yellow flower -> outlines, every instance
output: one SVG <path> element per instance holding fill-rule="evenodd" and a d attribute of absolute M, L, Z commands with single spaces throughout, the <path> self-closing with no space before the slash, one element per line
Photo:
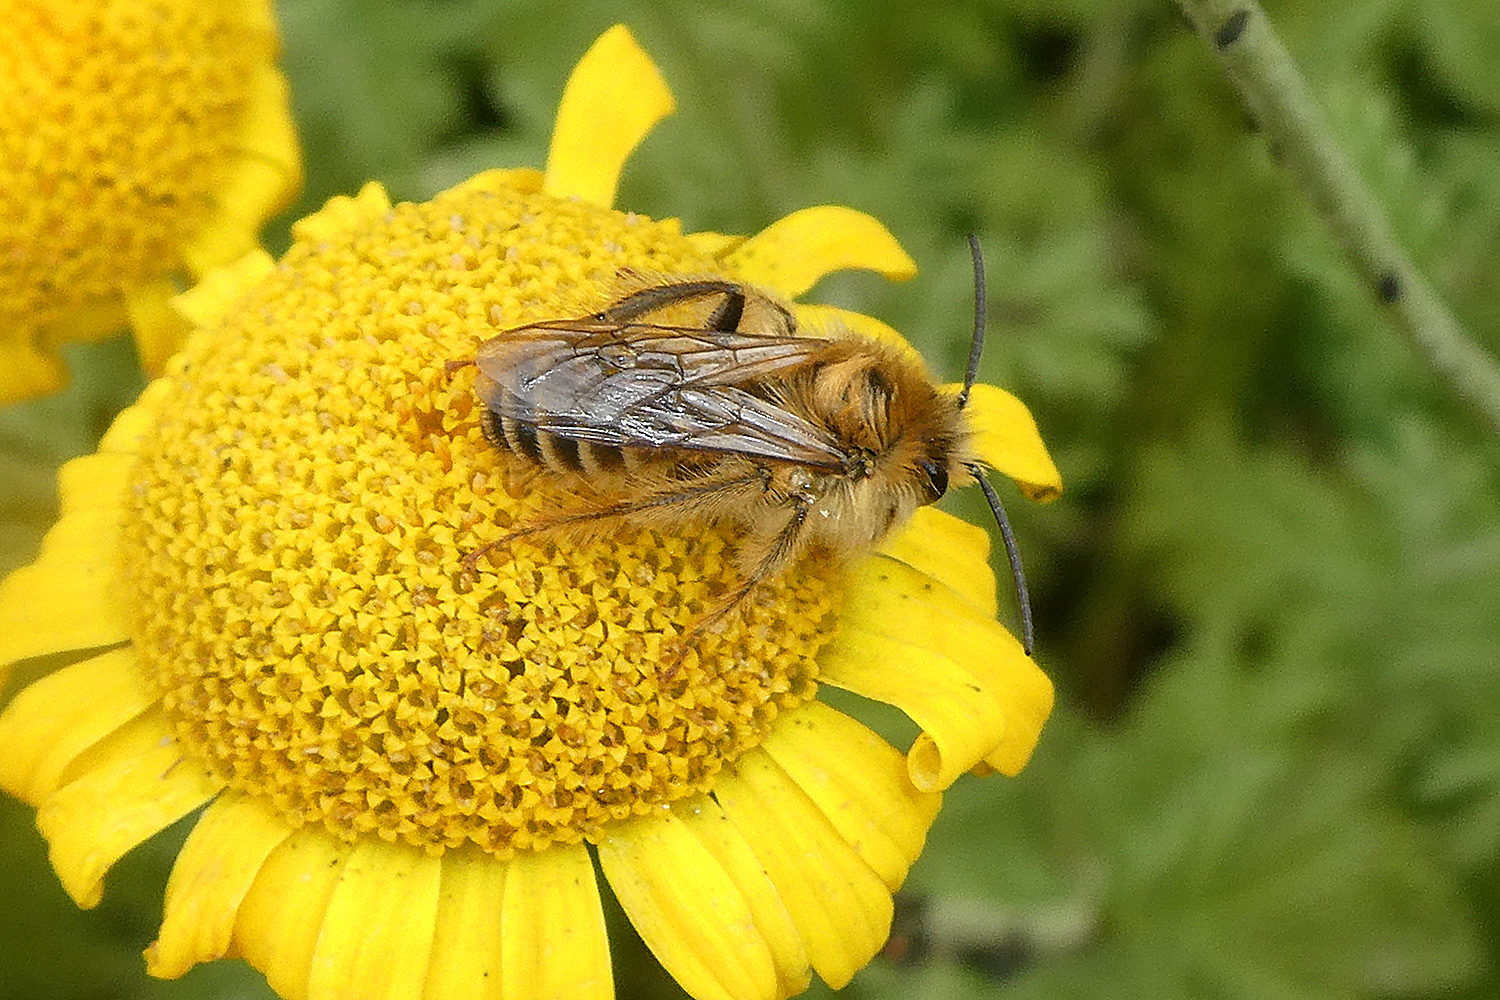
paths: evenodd
<path fill-rule="evenodd" d="M 23 689 L 0 719 L 0 785 L 34 805 L 61 882 L 81 906 L 97 903 L 105 871 L 132 846 L 207 803 L 175 863 L 149 971 L 174 978 L 199 961 L 241 954 L 287 998 L 611 996 L 611 971 L 593 857 L 632 922 L 663 964 L 693 997 L 778 998 L 803 990 L 813 972 L 840 987 L 883 945 L 893 901 L 948 785 L 971 768 L 1016 773 L 1028 758 L 1053 699 L 1048 680 L 998 623 L 985 532 L 930 508 L 852 569 L 809 558 L 668 671 L 659 653 L 735 582 L 724 531 L 663 535 L 628 527 L 596 545 L 515 544 L 480 573 L 465 571 L 461 557 L 557 499 L 484 440 L 466 383 L 443 370 L 500 328 L 598 309 L 621 269 L 734 275 L 793 298 L 830 270 L 857 266 L 909 277 L 913 264 L 879 223 L 845 208 L 800 211 L 748 240 L 700 233 L 609 208 L 622 162 L 672 101 L 654 67 L 623 28 L 613 28 L 583 58 L 564 92 L 547 171 L 490 171 L 424 204 L 391 205 L 377 184 L 300 222 L 281 262 L 253 252 L 178 301 L 197 330 L 137 404 L 119 417 L 95 454 L 68 464 L 60 475 L 64 512 L 37 561 L 0 584 L 0 663 L 75 650 L 76 661 Z M 1041 496 L 1060 485 L 1024 405 L 985 386 L 970 401 L 985 460 Z M 824 683 L 899 706 L 922 730 L 907 754 L 815 697 Z M 904 344 L 876 320 L 827 307 L 797 306 L 799 319 L 813 328 L 832 320 Z"/>
<path fill-rule="evenodd" d="M 0 246 L 0 405 L 55 391 L 68 379 L 57 349 L 63 343 L 107 337 L 128 324 L 134 328 L 142 360 L 154 372 L 178 345 L 185 328 L 167 307 L 181 271 L 196 276 L 237 259 L 255 247 L 261 223 L 288 203 L 300 185 L 300 166 L 284 80 L 274 64 L 278 41 L 269 0 L 0 0 Z"/>

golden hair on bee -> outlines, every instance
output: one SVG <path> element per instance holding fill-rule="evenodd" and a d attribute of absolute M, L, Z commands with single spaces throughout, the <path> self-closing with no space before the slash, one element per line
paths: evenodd
<path fill-rule="evenodd" d="M 482 342 L 473 359 L 450 363 L 450 371 L 473 364 L 486 439 L 546 474 L 582 478 L 600 500 L 544 516 L 465 556 L 466 567 L 519 538 L 554 530 L 590 534 L 617 518 L 670 531 L 694 524 L 731 523 L 745 530 L 734 559 L 743 583 L 694 627 L 685 645 L 814 545 L 847 559 L 866 554 L 919 507 L 941 498 L 950 486 L 979 481 L 1001 526 L 1021 603 L 1025 649 L 1031 651 L 1031 618 L 1017 550 L 1000 502 L 972 451 L 964 412 L 983 342 L 983 270 L 977 242 L 970 236 L 976 279 L 976 321 L 964 386 L 958 395 L 942 393 L 918 363 L 890 346 L 844 329 L 805 335 L 788 307 L 760 289 L 722 277 L 648 276 L 622 271 L 620 295 L 598 313 L 525 325 Z"/>

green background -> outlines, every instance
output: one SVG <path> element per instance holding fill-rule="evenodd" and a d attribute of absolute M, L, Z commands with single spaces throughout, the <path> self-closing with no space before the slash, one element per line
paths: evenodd
<path fill-rule="evenodd" d="M 882 218 L 921 265 L 919 277 L 899 286 L 863 274 L 828 278 L 806 297 L 870 311 L 907 333 L 939 371 L 956 378 L 970 332 L 971 278 L 963 234 L 976 230 L 989 257 L 991 335 L 981 375 L 1028 401 L 1065 475 L 1065 498 L 1036 508 L 1006 489 L 1036 599 L 1039 660 L 1059 684 L 1059 704 L 1032 763 L 1018 780 L 965 778 L 953 789 L 900 901 L 896 942 L 846 989 L 851 997 L 1476 998 L 1500 994 L 1500 452 L 1494 435 L 1425 368 L 1362 287 L 1240 109 L 1209 51 L 1167 0 L 958 2 L 389 2 L 286 0 L 279 8 L 308 177 L 304 198 L 267 236 L 281 250 L 289 220 L 375 177 L 397 198 L 421 199 L 487 166 L 543 165 L 555 105 L 571 64 L 610 23 L 627 22 L 662 69 L 681 106 L 628 162 L 617 204 L 694 228 L 749 233 L 807 204 L 847 204 Z M 1500 352 L 1500 7 L 1491 0 L 1285 0 L 1267 8 L 1337 133 L 1408 248 L 1475 338 Z M 0 799 L 0 998 L 268 997 L 261 977 L 237 962 L 214 963 L 170 984 L 146 979 L 138 951 L 153 936 L 178 828 L 133 852 L 110 877 L 104 905 L 80 914 L 57 887 L 27 807 Z M 66 395 L 0 411 L 0 570 L 26 562 L 55 513 L 54 466 L 86 450 L 142 384 L 128 342 L 74 349 L 75 385 Z M 621 997 L 677 995 L 615 915 Z M 951 508 L 986 524 L 982 498 L 968 490 Z"/>

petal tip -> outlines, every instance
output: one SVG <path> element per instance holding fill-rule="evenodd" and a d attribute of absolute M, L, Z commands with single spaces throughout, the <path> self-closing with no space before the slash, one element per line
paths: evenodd
<path fill-rule="evenodd" d="M 1060 474 L 1043 441 L 1034 418 L 1024 403 L 1009 392 L 989 384 L 977 383 L 973 386 L 966 412 L 972 432 L 974 454 L 986 465 L 1016 481 L 1023 494 L 1033 501 L 1049 502 L 1062 494 L 1062 482 Z M 960 386 L 944 386 L 945 391 L 957 392 Z"/>
<path fill-rule="evenodd" d="M 620 24 L 603 33 L 577 63 L 565 87 L 556 118 L 545 174 L 544 192 L 559 197 L 574 196 L 605 207 L 612 206 L 619 177 L 626 159 L 660 119 L 676 110 L 675 100 L 656 66 L 625 25 Z"/>
<path fill-rule="evenodd" d="M 726 258 L 747 279 L 794 299 L 802 294 L 828 273 L 851 269 L 872 270 L 894 281 L 908 280 L 918 272 L 915 262 L 883 224 L 866 213 L 844 206 L 826 205 L 802 209 L 784 217 L 744 243 Z"/>

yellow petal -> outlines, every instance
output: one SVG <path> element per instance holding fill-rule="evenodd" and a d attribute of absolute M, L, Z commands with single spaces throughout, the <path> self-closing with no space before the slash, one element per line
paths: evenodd
<path fill-rule="evenodd" d="M 671 810 L 665 810 L 611 826 L 597 845 L 600 864 L 626 915 L 661 964 L 695 1000 L 778 1000 L 778 976 L 773 957 L 739 888 L 707 848 Z"/>
<path fill-rule="evenodd" d="M 999 610 L 994 575 L 989 562 L 990 536 L 985 530 L 934 507 L 918 508 L 909 522 L 882 542 L 878 551 L 946 585 L 965 599 L 983 616 L 993 618 Z"/>
<path fill-rule="evenodd" d="M 64 668 L 42 678 L 18 693 L 0 716 L 0 787 L 26 802 L 37 806 L 62 785 L 69 765 L 85 751 L 146 710 L 156 699 L 149 680 L 141 671 L 133 647 L 112 651 Z"/>
<path fill-rule="evenodd" d="M 992 772 L 998 772 L 1009 777 L 1017 776 L 1029 761 L 1036 746 L 1036 740 L 1029 741 L 1006 741 L 989 753 L 973 771 L 981 777 Z M 911 753 L 914 757 L 930 752 L 923 741 L 926 739 L 925 734 L 915 741 Z"/>
<path fill-rule="evenodd" d="M 1060 475 L 1043 443 L 1034 419 L 1024 403 L 1009 393 L 992 385 L 977 383 L 973 386 L 966 411 L 974 435 L 973 446 L 979 458 L 988 466 L 1015 480 L 1023 493 L 1033 501 L 1049 501 L 1060 495 L 1062 487 Z M 961 384 L 944 386 L 945 391 L 957 394 Z"/>
<path fill-rule="evenodd" d="M 307 1000 L 341 1000 L 346 997 L 364 1000 L 421 1000 L 436 923 L 442 860 L 405 844 L 366 839 L 356 843 L 343 867 L 328 906 L 310 967 Z"/>
<path fill-rule="evenodd" d="M 97 492 L 100 496 L 111 495 L 110 506 L 123 502 L 130 475 L 143 437 L 156 421 L 159 411 L 150 403 L 157 394 L 154 389 L 163 382 L 158 380 L 147 386 L 136 403 L 118 414 L 101 440 L 97 452 L 65 463 L 60 472 L 59 490 L 66 508 L 70 492 Z M 71 471 L 73 466 L 95 465 L 97 469 Z M 69 481 L 69 477 L 77 475 L 76 484 Z M 92 505 L 92 501 L 86 501 L 84 505 Z"/>
<path fill-rule="evenodd" d="M 317 211 L 296 221 L 291 228 L 293 239 L 303 242 L 337 241 L 364 229 L 387 214 L 391 208 L 389 196 L 382 184 L 377 181 L 368 181 L 355 196 L 338 195 L 331 198 Z"/>
<path fill-rule="evenodd" d="M 67 368 L 56 354 L 44 351 L 37 346 L 34 332 L 24 329 L 6 330 L 0 337 L 0 407 L 58 391 L 66 385 L 69 379 Z"/>
<path fill-rule="evenodd" d="M 941 803 L 940 794 L 920 791 L 910 782 L 905 756 L 855 720 L 819 702 L 811 702 L 781 717 L 762 747 L 821 810 L 841 836 L 893 891 L 900 886 L 923 847 L 927 831 Z"/>
<path fill-rule="evenodd" d="M 198 820 L 175 861 L 166 890 L 163 921 L 157 939 L 146 951 L 147 972 L 158 978 L 177 978 L 199 963 L 221 958 L 229 953 L 239 909 L 270 853 L 294 832 L 284 819 L 255 799 L 229 791 L 215 800 Z"/>
<path fill-rule="evenodd" d="M 825 275 L 839 270 L 860 269 L 876 271 L 893 280 L 906 280 L 916 275 L 916 265 L 882 223 L 866 214 L 843 206 L 818 206 L 795 211 L 754 236 L 726 257 L 726 263 L 745 280 L 764 286 L 788 298 L 798 298 Z"/>
<path fill-rule="evenodd" d="M 236 149 L 243 158 L 259 160 L 275 165 L 281 174 L 280 188 L 263 201 L 267 208 L 265 218 L 289 206 L 295 199 L 302 184 L 302 157 L 294 119 L 291 113 L 290 87 L 285 77 L 276 66 L 266 63 L 257 67 L 250 97 L 250 106 L 241 124 Z"/>
<path fill-rule="evenodd" d="M 302 184 L 301 159 L 290 109 L 289 87 L 283 74 L 274 66 L 267 63 L 257 66 L 249 83 L 248 100 L 236 145 L 236 155 L 219 182 L 215 198 L 217 211 L 183 247 L 183 259 L 196 276 L 235 260 L 258 247 L 258 235 L 264 223 L 293 201 Z"/>
<path fill-rule="evenodd" d="M 170 302 L 179 293 L 175 283 L 164 277 L 138 284 L 126 293 L 126 309 L 142 366 L 148 372 L 155 374 L 161 371 L 167 358 L 180 347 L 190 327 L 181 315 L 171 308 Z"/>
<path fill-rule="evenodd" d="M 245 291 L 274 269 L 274 261 L 264 250 L 251 251 L 232 263 L 209 272 L 191 289 L 173 298 L 171 307 L 195 326 L 206 327 L 214 325 L 226 315 Z"/>
<path fill-rule="evenodd" d="M 1006 725 L 1000 741 L 984 757 L 986 764 L 1009 776 L 1018 773 L 1031 756 L 1054 701 L 1054 685 L 1033 659 L 1025 655 L 1017 639 L 992 619 L 974 618 L 967 604 L 947 590 L 926 591 L 909 582 L 904 585 L 907 606 L 917 598 L 942 615 L 943 626 L 933 633 L 933 648 L 958 665 L 984 689 L 995 693 L 1006 709 Z M 927 735 L 919 737 L 907 759 L 914 774 L 923 771 L 924 742 L 931 742 Z M 976 629 L 966 635 L 965 627 Z"/>
<path fill-rule="evenodd" d="M 270 853 L 241 905 L 233 934 L 237 950 L 251 965 L 263 972 L 272 990 L 289 1000 L 306 1000 L 309 974 L 319 934 L 343 865 L 352 849 L 319 829 L 304 827 L 291 835 Z"/>
<path fill-rule="evenodd" d="M 990 622 L 966 607 L 962 613 L 948 615 L 928 601 L 950 591 L 905 565 L 877 555 L 854 568 L 839 633 L 820 656 L 822 678 L 831 684 L 899 707 L 931 736 L 938 755 L 907 760 L 915 786 L 928 792 L 944 789 L 998 745 L 1006 734 L 1010 713 L 999 691 L 988 688 L 954 658 L 967 660 L 987 653 L 961 644 L 991 643 Z M 957 635 L 959 643 L 950 644 L 937 632 Z"/>
<path fill-rule="evenodd" d="M 832 988 L 841 988 L 876 954 L 888 936 L 893 907 L 892 896 L 875 873 L 845 841 L 808 796 L 764 753 L 756 749 L 744 755 L 728 768 L 713 792 L 730 820 L 760 860 L 808 948 L 813 967 Z"/>
<path fill-rule="evenodd" d="M 268 54 L 274 54 L 278 47 L 277 28 L 273 3 L 269 0 L 239 0 L 237 12 L 240 23 L 254 32 L 260 33 L 268 42 L 267 47 Z"/>
<path fill-rule="evenodd" d="M 840 632 L 821 661 L 827 682 L 898 706 L 924 729 L 924 733 L 907 757 L 913 784 L 925 790 L 941 790 L 984 758 L 999 751 L 1004 759 L 1025 763 L 1052 706 L 1052 684 L 1009 633 L 995 621 L 977 614 L 968 602 L 905 565 L 877 555 L 853 570 Z"/>
<path fill-rule="evenodd" d="M 91 768 L 47 798 L 38 809 L 37 826 L 49 843 L 51 861 L 65 889 L 81 908 L 91 908 L 101 900 L 103 875 L 125 853 L 213 797 L 223 783 L 185 756 L 159 713 L 149 712 L 122 728 L 89 753 Z"/>
<path fill-rule="evenodd" d="M 533 168 L 495 168 L 480 172 L 449 189 L 444 195 L 482 191 L 518 193 L 529 194 L 541 192 L 546 177 L 542 172 Z"/>
<path fill-rule="evenodd" d="M 684 235 L 685 239 L 696 249 L 705 255 L 715 259 L 722 259 L 745 242 L 748 237 L 732 234 L 723 234 L 711 231 L 701 231 Z"/>
<path fill-rule="evenodd" d="M 673 812 L 715 858 L 737 887 L 752 913 L 756 928 L 769 947 L 777 967 L 781 996 L 794 996 L 805 991 L 810 983 L 812 971 L 806 946 L 774 886 L 749 845 L 712 798 L 700 796 L 674 804 Z"/>
<path fill-rule="evenodd" d="M 908 768 L 915 786 L 926 791 L 942 791 L 995 747 L 1006 723 L 1003 710 L 993 697 L 987 697 L 954 663 L 919 645 L 894 640 L 853 628 L 845 621 L 839 633 L 819 657 L 821 679 L 834 686 L 898 707 L 932 737 L 934 751 L 923 755 L 919 769 L 908 754 Z"/>
<path fill-rule="evenodd" d="M 443 857 L 436 928 L 423 1000 L 502 1000 L 500 924 L 507 863 L 481 851 L 465 850 L 448 851 Z"/>
<path fill-rule="evenodd" d="M 71 560 L 83 552 L 105 549 L 112 551 L 120 532 L 124 515 L 123 494 L 116 493 L 109 497 L 117 503 L 75 508 L 58 520 L 44 537 L 38 561 L 51 565 Z"/>
<path fill-rule="evenodd" d="M 607 939 L 597 883 L 586 848 L 579 844 L 522 852 L 512 859 L 506 876 L 501 921 L 501 972 L 503 996 L 565 1000 L 609 1000 L 614 994 Z"/>
<path fill-rule="evenodd" d="M 604 33 L 579 60 L 566 84 L 554 126 L 544 185 L 546 193 L 563 198 L 573 196 L 607 208 L 613 204 L 618 178 L 624 162 L 657 121 L 674 110 L 676 103 L 657 69 L 624 25 L 616 25 Z"/>
<path fill-rule="evenodd" d="M 898 331 L 874 317 L 835 306 L 798 303 L 793 306 L 800 327 L 816 336 L 836 337 L 850 331 L 895 349 L 925 372 L 929 371 L 925 359 Z"/>
<path fill-rule="evenodd" d="M 66 312 L 45 324 L 41 331 L 40 343 L 46 348 L 54 348 L 68 344 L 99 340 L 124 330 L 128 323 L 123 301 L 119 296 L 112 296 L 106 299 L 74 304 Z"/>
<path fill-rule="evenodd" d="M 276 165 L 283 176 L 278 198 L 268 198 L 269 211 L 266 217 L 290 206 L 299 194 L 302 182 L 302 156 L 294 118 L 291 112 L 290 87 L 283 73 L 274 65 L 267 63 L 256 68 L 257 77 L 252 84 L 251 104 L 240 126 L 237 152 L 246 159 L 259 159 Z M 262 4 L 266 9 L 266 19 L 274 25 L 274 4 Z"/>
<path fill-rule="evenodd" d="M 11 663 L 38 655 L 103 646 L 127 640 L 124 599 L 119 583 L 118 546 L 122 507 L 73 508 L 48 532 L 36 563 L 20 568 L 0 583 L 0 663 Z"/>

